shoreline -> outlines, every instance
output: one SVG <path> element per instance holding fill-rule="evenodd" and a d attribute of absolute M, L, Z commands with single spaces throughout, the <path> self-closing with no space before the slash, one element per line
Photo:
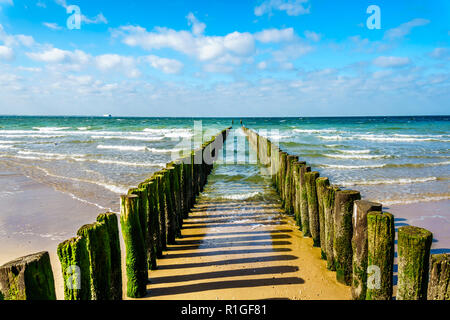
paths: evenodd
<path fill-rule="evenodd" d="M 4 210 L 0 213 L 0 241 L 2 241 L 2 249 L 0 253 L 0 265 L 17 258 L 25 255 L 42 251 L 49 251 L 55 282 L 57 298 L 63 299 L 62 277 L 58 258 L 56 252 L 57 245 L 61 242 L 74 236 L 79 228 L 83 225 L 92 222 L 101 211 L 97 206 L 86 203 L 73 197 L 69 194 L 56 190 L 50 186 L 27 177 L 21 173 L 0 171 L 0 192 L 2 192 L 1 200 L 9 205 L 3 205 Z M 396 228 L 411 224 L 425 228 L 433 232 L 434 238 L 431 253 L 443 253 L 450 252 L 450 235 L 448 231 L 450 227 L 450 218 L 444 217 L 450 206 L 450 200 L 442 200 L 408 204 L 399 204 L 386 207 L 384 211 L 391 212 L 395 217 Z M 306 244 L 301 250 L 309 250 L 309 253 L 319 256 L 318 249 Z M 124 268 L 124 260 L 123 240 L 121 235 L 122 263 Z M 161 265 L 165 264 L 168 260 L 162 259 Z M 307 242 L 311 239 L 304 239 L 300 242 Z M 170 264 L 176 261 L 170 259 Z M 188 234 L 183 230 L 183 235 Z"/>

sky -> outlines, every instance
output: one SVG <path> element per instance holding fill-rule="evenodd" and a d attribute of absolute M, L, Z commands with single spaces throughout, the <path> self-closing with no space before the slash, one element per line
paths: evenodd
<path fill-rule="evenodd" d="M 448 115 L 450 110 L 450 0 L 249 0 L 141 1 L 77 0 L 0 0 L 0 115 L 86 115 L 212 117 L 240 116 L 272 116 L 279 117 L 389 115 Z"/>

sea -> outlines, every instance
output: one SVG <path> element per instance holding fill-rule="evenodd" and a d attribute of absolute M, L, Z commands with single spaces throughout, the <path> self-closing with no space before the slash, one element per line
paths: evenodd
<path fill-rule="evenodd" d="M 247 127 L 256 130 L 276 143 L 285 151 L 297 155 L 322 176 L 329 178 L 332 184 L 360 191 L 364 199 L 377 201 L 385 205 L 418 203 L 450 199 L 450 116 L 366 117 L 267 118 L 152 118 L 106 117 L 49 117 L 27 116 L 0 116 L 0 167 L 4 170 L 16 171 L 65 193 L 80 201 L 95 205 L 102 210 L 119 211 L 119 196 L 164 167 L 166 163 L 197 147 L 224 128 L 233 125 L 232 135 L 242 138 L 240 120 Z M 226 163 L 220 170 L 220 176 L 229 179 L 240 179 L 250 184 L 258 181 L 260 172 L 251 164 L 246 168 L 245 162 L 252 158 L 248 156 L 238 159 L 242 167 L 237 175 L 235 164 L 227 172 Z M 256 196 L 250 187 L 247 193 L 231 194 L 227 196 L 244 199 Z M 234 151 L 226 150 L 224 158 L 229 160 Z M 0 193 L 0 199 L 9 195 Z M 226 189 L 222 197 L 227 198 Z"/>

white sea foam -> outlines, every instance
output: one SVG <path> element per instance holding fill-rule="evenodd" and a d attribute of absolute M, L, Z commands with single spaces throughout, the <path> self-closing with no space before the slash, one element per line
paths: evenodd
<path fill-rule="evenodd" d="M 34 127 L 32 128 L 41 132 L 51 132 L 65 130 L 70 129 L 70 127 Z"/>
<path fill-rule="evenodd" d="M 246 200 L 250 198 L 252 198 L 260 194 L 260 192 L 250 192 L 252 193 L 235 194 L 227 195 L 223 195 L 222 197 L 223 199 L 234 200 Z"/>
<path fill-rule="evenodd" d="M 156 141 L 160 141 L 164 139 L 166 137 L 155 137 L 135 136 L 131 136 L 113 135 L 109 136 L 103 135 L 93 135 L 92 138 L 95 139 L 113 139 L 128 140 L 145 141 L 149 142 Z"/>
<path fill-rule="evenodd" d="M 348 154 L 344 155 L 340 154 L 324 154 L 325 157 L 343 159 L 376 159 L 389 158 L 393 156 L 383 155 L 375 155 L 355 154 Z"/>
<path fill-rule="evenodd" d="M 371 152 L 372 151 L 367 149 L 365 150 L 335 150 L 342 153 L 353 154 L 366 154 Z"/>
<path fill-rule="evenodd" d="M 107 149 L 123 151 L 148 151 L 148 148 L 145 146 L 126 146 L 108 145 L 98 145 L 97 148 L 100 149 Z"/>
<path fill-rule="evenodd" d="M 337 184 L 344 186 L 367 185 L 372 185 L 399 184 L 403 184 L 422 183 L 439 180 L 438 179 L 438 177 L 424 177 L 420 178 L 410 178 L 388 179 L 366 180 L 344 181 Z"/>
<path fill-rule="evenodd" d="M 422 197 L 413 198 L 399 199 L 388 199 L 380 201 L 378 200 L 376 201 L 381 203 L 385 206 L 388 206 L 396 204 L 409 204 L 425 202 L 437 201 L 448 200 L 450 199 L 450 194 L 445 194 L 447 195 L 433 195 Z"/>
<path fill-rule="evenodd" d="M 385 166 L 385 164 L 381 164 L 365 165 L 339 165 L 325 164 L 321 164 L 320 166 L 328 168 L 341 169 L 366 169 L 377 168 L 381 168 Z"/>
<path fill-rule="evenodd" d="M 338 130 L 334 129 L 293 129 L 294 132 L 301 133 L 306 133 L 310 134 L 317 133 L 334 133 L 339 132 Z"/>

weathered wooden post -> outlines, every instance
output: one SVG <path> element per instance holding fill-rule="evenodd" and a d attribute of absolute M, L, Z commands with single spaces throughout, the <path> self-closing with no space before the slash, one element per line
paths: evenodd
<path fill-rule="evenodd" d="M 293 194 L 295 189 L 293 187 L 293 163 L 298 161 L 298 156 L 290 155 L 288 155 L 286 161 L 286 172 L 284 184 L 285 196 L 285 209 L 286 213 L 290 214 L 293 213 Z"/>
<path fill-rule="evenodd" d="M 450 300 L 450 254 L 435 254 L 431 255 L 430 264 L 430 274 L 429 278 L 427 300 Z"/>
<path fill-rule="evenodd" d="M 429 266 L 430 250 L 433 237 L 432 233 L 425 229 L 412 226 L 407 226 L 398 228 L 398 269 L 397 300 L 425 300 L 427 296 L 427 291 Z"/>
<path fill-rule="evenodd" d="M 139 198 L 135 195 L 129 195 L 127 196 L 121 196 L 121 212 L 120 219 L 126 252 L 126 264 L 127 286 L 127 296 L 131 298 L 140 298 L 146 295 L 146 286 L 148 279 L 148 270 L 144 238 L 142 234 L 142 229 L 140 225 L 139 214 Z"/>
<path fill-rule="evenodd" d="M 138 207 L 138 212 L 142 235 L 144 239 L 145 249 L 147 252 L 147 245 L 148 241 L 147 236 L 148 236 L 147 231 L 148 226 L 147 226 L 149 206 L 148 199 L 148 194 L 147 185 L 143 186 L 142 183 L 139 188 L 135 188 L 129 189 L 128 194 L 137 195 L 139 204 Z"/>
<path fill-rule="evenodd" d="M 361 197 L 359 191 L 349 190 L 337 191 L 335 195 L 334 224 L 334 239 L 333 246 L 336 269 L 336 277 L 337 281 L 346 285 L 351 285 L 352 279 L 352 217 L 354 201 L 359 200 Z"/>
<path fill-rule="evenodd" d="M 334 245 L 334 213 L 335 193 L 341 190 L 335 186 L 329 186 L 324 190 L 323 201 L 324 210 L 325 228 L 326 254 L 327 262 L 327 269 L 335 272 Z"/>
<path fill-rule="evenodd" d="M 163 179 L 162 180 L 163 184 L 164 192 L 163 192 L 165 200 L 165 205 L 166 237 L 166 244 L 175 244 L 176 236 L 176 229 L 177 229 L 174 200 L 171 185 L 171 176 L 170 172 L 166 169 L 161 171 L 163 175 Z"/>
<path fill-rule="evenodd" d="M 299 228 L 301 231 L 301 218 L 300 197 L 300 164 L 299 162 L 295 162 L 294 164 L 293 162 L 293 177 L 294 199 L 294 215 L 296 223 L 296 224 Z"/>
<path fill-rule="evenodd" d="M 391 300 L 393 292 L 393 276 L 395 235 L 394 218 L 389 212 L 369 212 L 367 216 L 367 261 L 366 274 L 370 273 L 369 277 L 366 276 L 366 300 Z"/>
<path fill-rule="evenodd" d="M 319 178 L 319 172 L 305 172 L 305 183 L 307 195 L 308 207 L 310 230 L 311 236 L 313 240 L 313 247 L 320 247 L 320 240 L 319 217 L 318 200 L 317 196 L 316 183 L 317 178 Z"/>
<path fill-rule="evenodd" d="M 367 214 L 372 211 L 381 212 L 382 210 L 382 204 L 362 200 L 356 200 L 354 204 L 352 220 L 353 226 L 352 246 L 353 254 L 352 266 L 353 270 L 352 277 L 352 299 L 357 300 L 366 300 L 367 278 L 368 242 L 367 221 Z"/>
<path fill-rule="evenodd" d="M 109 243 L 111 263 L 111 277 L 110 298 L 113 300 L 122 300 L 122 275 L 121 258 L 121 254 L 118 223 L 117 214 L 109 212 L 108 213 L 100 214 L 97 218 L 98 223 L 105 223 L 107 232 L 108 232 Z"/>
<path fill-rule="evenodd" d="M 110 290 L 111 284 L 111 261 L 110 242 L 107 227 L 104 222 L 95 222 L 95 223 L 82 226 L 78 231 L 76 235 L 84 237 L 86 241 L 90 266 L 90 272 L 91 296 L 92 300 L 111 300 L 111 294 Z"/>
<path fill-rule="evenodd" d="M 280 162 L 279 179 L 278 184 L 279 192 L 283 207 L 285 204 L 285 187 L 284 183 L 285 181 L 286 171 L 287 153 L 285 152 L 281 152 L 280 155 Z"/>
<path fill-rule="evenodd" d="M 54 279 L 48 252 L 38 253 L 22 257 L 5 264 L 0 267 L 0 294 L 4 300 L 56 300 Z"/>
<path fill-rule="evenodd" d="M 327 249 L 326 250 L 327 241 L 326 243 L 325 214 L 325 207 L 324 205 L 326 190 L 330 185 L 328 177 L 319 177 L 316 181 L 316 186 L 318 202 L 319 220 L 320 239 L 321 255 L 322 259 L 327 260 L 326 255 Z"/>
<path fill-rule="evenodd" d="M 153 176 L 147 183 L 148 198 L 149 208 L 147 224 L 148 230 L 147 229 L 148 238 L 149 242 L 147 243 L 148 255 L 147 253 L 148 261 L 148 265 L 150 270 L 157 270 L 157 259 L 158 253 L 161 249 L 159 247 L 159 239 L 160 235 L 159 222 L 158 200 L 157 181 Z"/>
<path fill-rule="evenodd" d="M 57 250 L 57 254 L 60 261 L 64 284 L 64 294 L 65 300 L 91 300 L 90 271 L 90 265 L 86 243 L 86 239 L 80 236 L 76 236 L 59 244 Z"/>
<path fill-rule="evenodd" d="M 159 232 L 159 240 L 157 244 L 157 257 L 162 259 L 162 251 L 166 249 L 167 245 L 167 240 L 166 242 L 167 237 L 166 218 L 166 212 L 164 184 L 164 178 L 163 173 L 159 172 L 153 175 L 155 179 L 156 183 L 157 196 L 158 206 L 158 210 Z"/>
<path fill-rule="evenodd" d="M 305 180 L 306 173 L 310 172 L 311 168 L 305 165 L 300 165 L 300 206 L 301 218 L 302 232 L 304 237 L 311 237 L 310 227 L 310 223 L 308 205 L 308 196 L 306 184 L 306 178 Z"/>

